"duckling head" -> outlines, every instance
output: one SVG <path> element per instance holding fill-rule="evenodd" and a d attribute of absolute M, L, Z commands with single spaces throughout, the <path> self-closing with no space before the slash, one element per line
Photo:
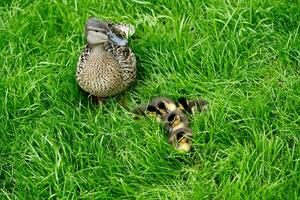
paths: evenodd
<path fill-rule="evenodd" d="M 157 110 L 154 106 L 150 105 L 148 105 L 146 109 L 146 114 L 148 114 L 150 116 L 156 116 L 158 111 Z"/>
<path fill-rule="evenodd" d="M 167 114 L 168 112 L 172 112 L 176 110 L 177 109 L 176 104 L 171 100 L 166 99 L 158 101 L 153 105 L 157 107 L 157 109 L 161 115 Z"/>
<path fill-rule="evenodd" d="M 184 97 L 182 97 L 177 100 L 179 109 L 183 111 L 186 110 L 187 111 L 189 107 L 189 103 L 187 99 Z"/>
<path fill-rule="evenodd" d="M 174 127 L 178 125 L 179 125 L 179 124 L 181 121 L 181 119 L 179 115 L 175 113 L 170 113 L 172 114 L 169 114 L 167 118 L 167 122 L 169 123 L 169 126 Z"/>
<path fill-rule="evenodd" d="M 183 111 L 187 112 L 193 115 L 195 115 L 197 113 L 203 112 L 207 111 L 207 107 L 208 103 L 206 100 L 201 98 L 193 100 L 188 100 L 184 97 L 182 97 L 177 100 L 179 109 Z"/>
<path fill-rule="evenodd" d="M 192 144 L 191 137 L 192 139 L 192 134 L 190 130 L 186 129 L 184 130 L 179 130 L 176 135 L 176 138 L 177 142 L 175 146 L 176 149 L 181 152 L 189 152 L 191 149 Z"/>
<path fill-rule="evenodd" d="M 169 134 L 169 144 L 173 145 L 175 149 L 179 151 L 180 152 L 188 152 L 191 150 L 192 144 L 192 132 L 190 128 L 183 128 L 176 130 L 176 131 Z"/>
<path fill-rule="evenodd" d="M 113 44 L 120 46 L 126 46 L 128 43 L 129 42 L 125 39 L 119 37 L 114 33 L 113 33 L 109 27 L 107 22 L 94 18 L 90 18 L 86 23 L 85 27 L 85 31 L 88 43 L 91 45 L 97 45 L 102 44 L 108 41 L 109 42 L 110 42 Z"/>
<path fill-rule="evenodd" d="M 160 101 L 162 102 L 158 102 L 156 106 L 157 106 L 157 110 L 159 111 L 159 114 L 166 114 L 167 113 L 167 109 L 166 105 L 164 101 Z"/>

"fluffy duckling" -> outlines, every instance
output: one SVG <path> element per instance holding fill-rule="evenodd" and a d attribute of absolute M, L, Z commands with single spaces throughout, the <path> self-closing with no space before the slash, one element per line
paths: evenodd
<path fill-rule="evenodd" d="M 156 97 L 151 101 L 149 105 L 153 106 L 155 107 L 157 111 L 157 115 L 161 117 L 162 120 L 165 120 L 168 114 L 168 113 L 176 111 L 177 109 L 176 103 L 172 100 L 168 98 L 164 97 Z"/>
<path fill-rule="evenodd" d="M 168 140 L 169 144 L 171 144 L 176 149 L 181 152 L 183 152 L 185 153 L 190 151 L 192 146 L 192 131 L 190 128 L 186 127 L 178 129 L 176 131 L 172 132 L 169 133 L 169 136 Z"/>
<path fill-rule="evenodd" d="M 148 103 L 150 104 L 144 105 L 139 106 L 132 112 L 138 115 L 151 116 L 155 116 L 158 121 L 165 121 L 168 114 L 169 113 L 178 110 L 178 109 L 174 101 L 168 98 L 164 97 L 157 97 L 155 98 Z"/>
<path fill-rule="evenodd" d="M 183 128 L 187 128 L 189 125 L 189 123 L 187 117 L 180 111 L 173 111 L 175 112 L 170 112 L 166 118 L 165 123 L 166 130 L 169 132 L 173 132 L 179 129 Z"/>
<path fill-rule="evenodd" d="M 177 102 L 179 109 L 190 114 L 195 115 L 196 113 L 203 112 L 207 111 L 208 102 L 205 100 L 201 98 L 193 100 L 188 100 L 184 97 L 182 97 L 178 99 Z"/>
<path fill-rule="evenodd" d="M 144 116 L 156 117 L 158 121 L 159 120 L 161 120 L 157 118 L 159 118 L 157 109 L 154 106 L 150 105 L 142 105 L 137 107 L 133 110 L 133 113 L 136 115 L 138 115 L 135 117 L 136 119 L 139 118 L 137 116 L 141 116 L 141 115 Z"/>
<path fill-rule="evenodd" d="M 166 130 L 168 134 L 168 142 L 176 149 L 182 152 L 189 152 L 191 149 L 192 143 L 191 139 L 192 135 L 192 131 L 189 127 L 189 122 L 187 118 L 182 111 L 185 107 L 189 108 L 185 105 L 181 105 L 183 109 L 179 108 L 174 101 L 168 98 L 164 97 L 155 97 L 150 103 L 146 105 L 142 105 L 136 108 L 133 112 L 138 115 L 151 116 L 155 116 L 158 121 L 162 121 Z M 181 102 L 184 103 L 186 102 Z"/>

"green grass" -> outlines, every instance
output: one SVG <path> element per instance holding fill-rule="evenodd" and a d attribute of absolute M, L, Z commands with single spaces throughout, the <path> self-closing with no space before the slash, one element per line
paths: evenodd
<path fill-rule="evenodd" d="M 1 199 L 190 199 L 300 199 L 300 49 L 300 5 L 297 0 L 251 1 L 231 1 L 211 0 L 199 1 L 163 0 L 135 1 L 107 0 L 95 1 L 79 0 L 75 1 L 59 0 L 44 1 L 40 0 L 0 0 L 0 93 L 0 195 Z M 85 44 L 83 26 L 89 15 L 131 23 L 136 27 L 136 34 L 129 42 L 138 59 L 138 81 L 127 91 L 121 95 L 111 98 L 101 107 L 92 103 L 76 84 L 75 77 L 76 62 Z M 209 112 L 196 115 L 191 121 L 194 137 L 194 151 L 186 155 L 176 153 L 168 144 L 164 128 L 153 119 L 134 120 L 128 110 L 158 94 L 174 98 L 184 95 L 190 98 L 203 97 L 209 101 Z M 120 98 L 125 98 L 127 104 L 124 108 L 118 102 Z"/>

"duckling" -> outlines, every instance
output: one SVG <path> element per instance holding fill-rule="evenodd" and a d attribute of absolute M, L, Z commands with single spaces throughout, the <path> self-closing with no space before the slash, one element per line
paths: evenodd
<path fill-rule="evenodd" d="M 122 92 L 130 86 L 136 80 L 136 59 L 128 44 L 127 40 L 117 35 L 110 29 L 109 23 L 95 18 L 90 18 L 86 23 L 85 28 L 85 32 L 87 40 L 87 45 L 80 57 L 77 65 L 76 76 L 77 83 L 83 90 L 100 99 L 101 99 L 118 94 Z"/>
<path fill-rule="evenodd" d="M 133 110 L 133 114 L 134 113 L 138 115 L 151 116 L 155 116 L 158 122 L 159 121 L 165 121 L 167 116 L 169 112 L 172 112 L 178 110 L 174 101 L 168 98 L 164 97 L 157 97 L 153 99 L 146 105 L 143 105 L 139 106 Z"/>
<path fill-rule="evenodd" d="M 177 107 L 174 101 L 168 98 L 164 97 L 156 97 L 148 104 L 139 106 L 132 112 L 138 115 L 151 116 L 155 116 L 158 121 L 162 121 L 167 132 L 169 136 L 168 142 L 175 147 L 178 151 L 186 152 L 190 151 L 192 144 L 191 139 L 192 135 L 192 131 L 189 127 L 189 122 L 187 118 L 182 111 L 182 110 Z"/>
<path fill-rule="evenodd" d="M 194 115 L 199 112 L 203 112 L 207 111 L 207 107 L 208 103 L 207 101 L 201 98 L 193 100 L 188 100 L 184 97 L 182 97 L 178 99 L 177 102 L 179 109 L 183 111 L 191 114 Z"/>
<path fill-rule="evenodd" d="M 176 130 L 177 131 L 171 132 L 170 131 L 169 136 L 168 140 L 169 144 L 170 144 L 175 147 L 178 151 L 183 152 L 185 153 L 190 151 L 192 146 L 192 131 L 190 128 L 186 127 L 185 128 L 181 128 Z"/>
<path fill-rule="evenodd" d="M 187 128 L 189 126 L 189 122 L 186 116 L 180 111 L 172 111 L 174 112 L 170 112 L 167 117 L 165 123 L 165 127 L 168 132 L 173 132 L 179 129 L 183 128 Z"/>
<path fill-rule="evenodd" d="M 138 119 L 137 115 L 138 116 L 142 115 L 145 116 L 156 117 L 158 121 L 161 120 L 157 118 L 159 118 L 157 109 L 154 106 L 150 105 L 141 105 L 137 107 L 132 111 L 135 115 L 135 119 Z"/>
<path fill-rule="evenodd" d="M 174 101 L 168 98 L 164 97 L 157 97 L 155 98 L 148 104 L 155 107 L 157 111 L 157 115 L 162 119 L 160 120 L 166 120 L 166 118 L 168 114 L 169 113 L 177 110 L 177 107 Z"/>
<path fill-rule="evenodd" d="M 186 136 L 192 137 L 192 132 L 190 128 L 189 127 L 189 122 L 186 116 L 179 110 L 179 112 L 177 111 L 169 113 L 167 117 L 165 127 L 169 134 L 169 143 L 173 145 L 177 150 L 181 151 L 186 152 L 190 151 L 191 147 L 191 140 L 187 137 Z"/>

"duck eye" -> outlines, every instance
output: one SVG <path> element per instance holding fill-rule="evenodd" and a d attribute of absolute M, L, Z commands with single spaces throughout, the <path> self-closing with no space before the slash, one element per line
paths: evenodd
<path fill-rule="evenodd" d="M 106 32 L 102 30 L 96 29 L 92 30 L 97 33 L 101 33 L 105 34 Z"/>

